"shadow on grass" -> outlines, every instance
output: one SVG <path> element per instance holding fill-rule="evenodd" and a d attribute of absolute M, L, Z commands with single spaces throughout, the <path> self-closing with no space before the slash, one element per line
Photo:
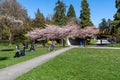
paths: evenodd
<path fill-rule="evenodd" d="M 7 60 L 10 58 L 8 57 L 0 57 L 0 61 Z"/>
<path fill-rule="evenodd" d="M 3 49 L 1 50 L 0 51 L 13 51 L 15 49 Z"/>
<path fill-rule="evenodd" d="M 95 46 L 100 47 L 104 47 L 108 44 L 98 44 Z"/>

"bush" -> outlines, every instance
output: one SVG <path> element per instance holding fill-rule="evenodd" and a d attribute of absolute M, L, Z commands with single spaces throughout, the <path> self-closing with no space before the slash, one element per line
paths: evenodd
<path fill-rule="evenodd" d="M 120 28 L 118 28 L 116 35 L 115 33 L 116 41 L 116 42 L 120 42 Z"/>
<path fill-rule="evenodd" d="M 53 44 L 52 43 L 52 41 L 50 40 L 46 43 L 49 45 Z M 57 45 L 57 41 L 53 41 L 55 45 L 56 43 Z"/>
<path fill-rule="evenodd" d="M 52 44 L 52 41 L 49 40 L 47 43 L 48 45 Z"/>
<path fill-rule="evenodd" d="M 7 45 L 9 44 L 9 40 L 0 40 L 0 44 Z"/>

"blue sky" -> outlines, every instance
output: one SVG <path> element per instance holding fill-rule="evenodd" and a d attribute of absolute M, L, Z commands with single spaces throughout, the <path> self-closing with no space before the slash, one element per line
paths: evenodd
<path fill-rule="evenodd" d="M 115 4 L 115 0 L 88 0 L 88 2 L 91 14 L 91 20 L 94 24 L 96 27 L 97 27 L 99 23 L 100 23 L 103 18 L 108 19 L 114 20 L 113 19 L 113 17 L 116 12 Z M 42 13 L 43 13 L 45 17 L 49 15 L 53 15 L 55 6 L 55 3 L 58 1 L 56 0 L 17 0 L 26 10 L 27 8 L 28 16 L 31 16 L 29 17 L 34 18 L 36 12 L 38 8 L 39 8 Z M 81 8 L 81 0 L 62 0 L 66 5 L 67 6 L 66 10 L 68 10 L 70 4 L 72 4 L 74 7 L 76 14 L 77 17 L 79 17 Z"/>

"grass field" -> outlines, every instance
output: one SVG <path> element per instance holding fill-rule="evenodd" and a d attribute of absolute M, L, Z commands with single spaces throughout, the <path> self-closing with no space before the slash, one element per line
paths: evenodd
<path fill-rule="evenodd" d="M 4 50 L 2 51 L 0 51 L 0 69 L 3 68 L 7 67 L 8 66 L 16 64 L 26 60 L 28 60 L 35 57 L 39 56 L 43 54 L 49 53 L 51 51 L 48 51 L 48 47 L 43 48 L 39 45 L 36 45 L 36 51 L 32 52 L 26 52 L 26 56 L 17 58 L 13 58 L 13 56 L 14 56 L 16 51 L 15 50 L 15 45 L 10 46 L 8 45 L 0 45 L 0 50 Z M 13 49 L 13 51 L 3 51 L 6 49 Z M 59 49 L 63 47 L 57 47 L 59 46 L 55 47 L 55 49 Z M 23 47 L 21 46 L 20 46 L 21 48 Z"/>
<path fill-rule="evenodd" d="M 114 44 L 105 45 L 108 47 L 120 47 L 120 43 L 116 43 Z"/>
<path fill-rule="evenodd" d="M 26 74 L 22 75 L 22 76 L 17 78 L 16 80 L 120 80 L 120 50 L 113 50 L 95 49 L 88 49 L 82 48 L 84 49 L 77 48 L 66 52 L 65 53 L 60 55 L 48 62 L 36 68 L 35 68 Z"/>

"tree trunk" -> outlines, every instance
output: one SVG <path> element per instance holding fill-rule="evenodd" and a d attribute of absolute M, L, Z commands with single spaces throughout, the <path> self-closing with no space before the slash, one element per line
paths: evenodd
<path fill-rule="evenodd" d="M 65 47 L 65 40 L 63 38 L 62 41 L 63 47 Z"/>
<path fill-rule="evenodd" d="M 84 40 L 84 48 L 86 45 L 86 37 Z"/>
<path fill-rule="evenodd" d="M 9 39 L 9 45 L 12 45 L 12 42 L 13 38 L 12 40 L 13 36 L 12 32 L 10 32 Z"/>
<path fill-rule="evenodd" d="M 2 29 L 0 27 L 0 40 L 2 40 Z"/>
<path fill-rule="evenodd" d="M 102 39 L 100 39 L 100 43 L 102 46 Z"/>
<path fill-rule="evenodd" d="M 45 40 L 42 41 L 42 46 L 45 47 L 46 45 L 45 44 Z"/>

